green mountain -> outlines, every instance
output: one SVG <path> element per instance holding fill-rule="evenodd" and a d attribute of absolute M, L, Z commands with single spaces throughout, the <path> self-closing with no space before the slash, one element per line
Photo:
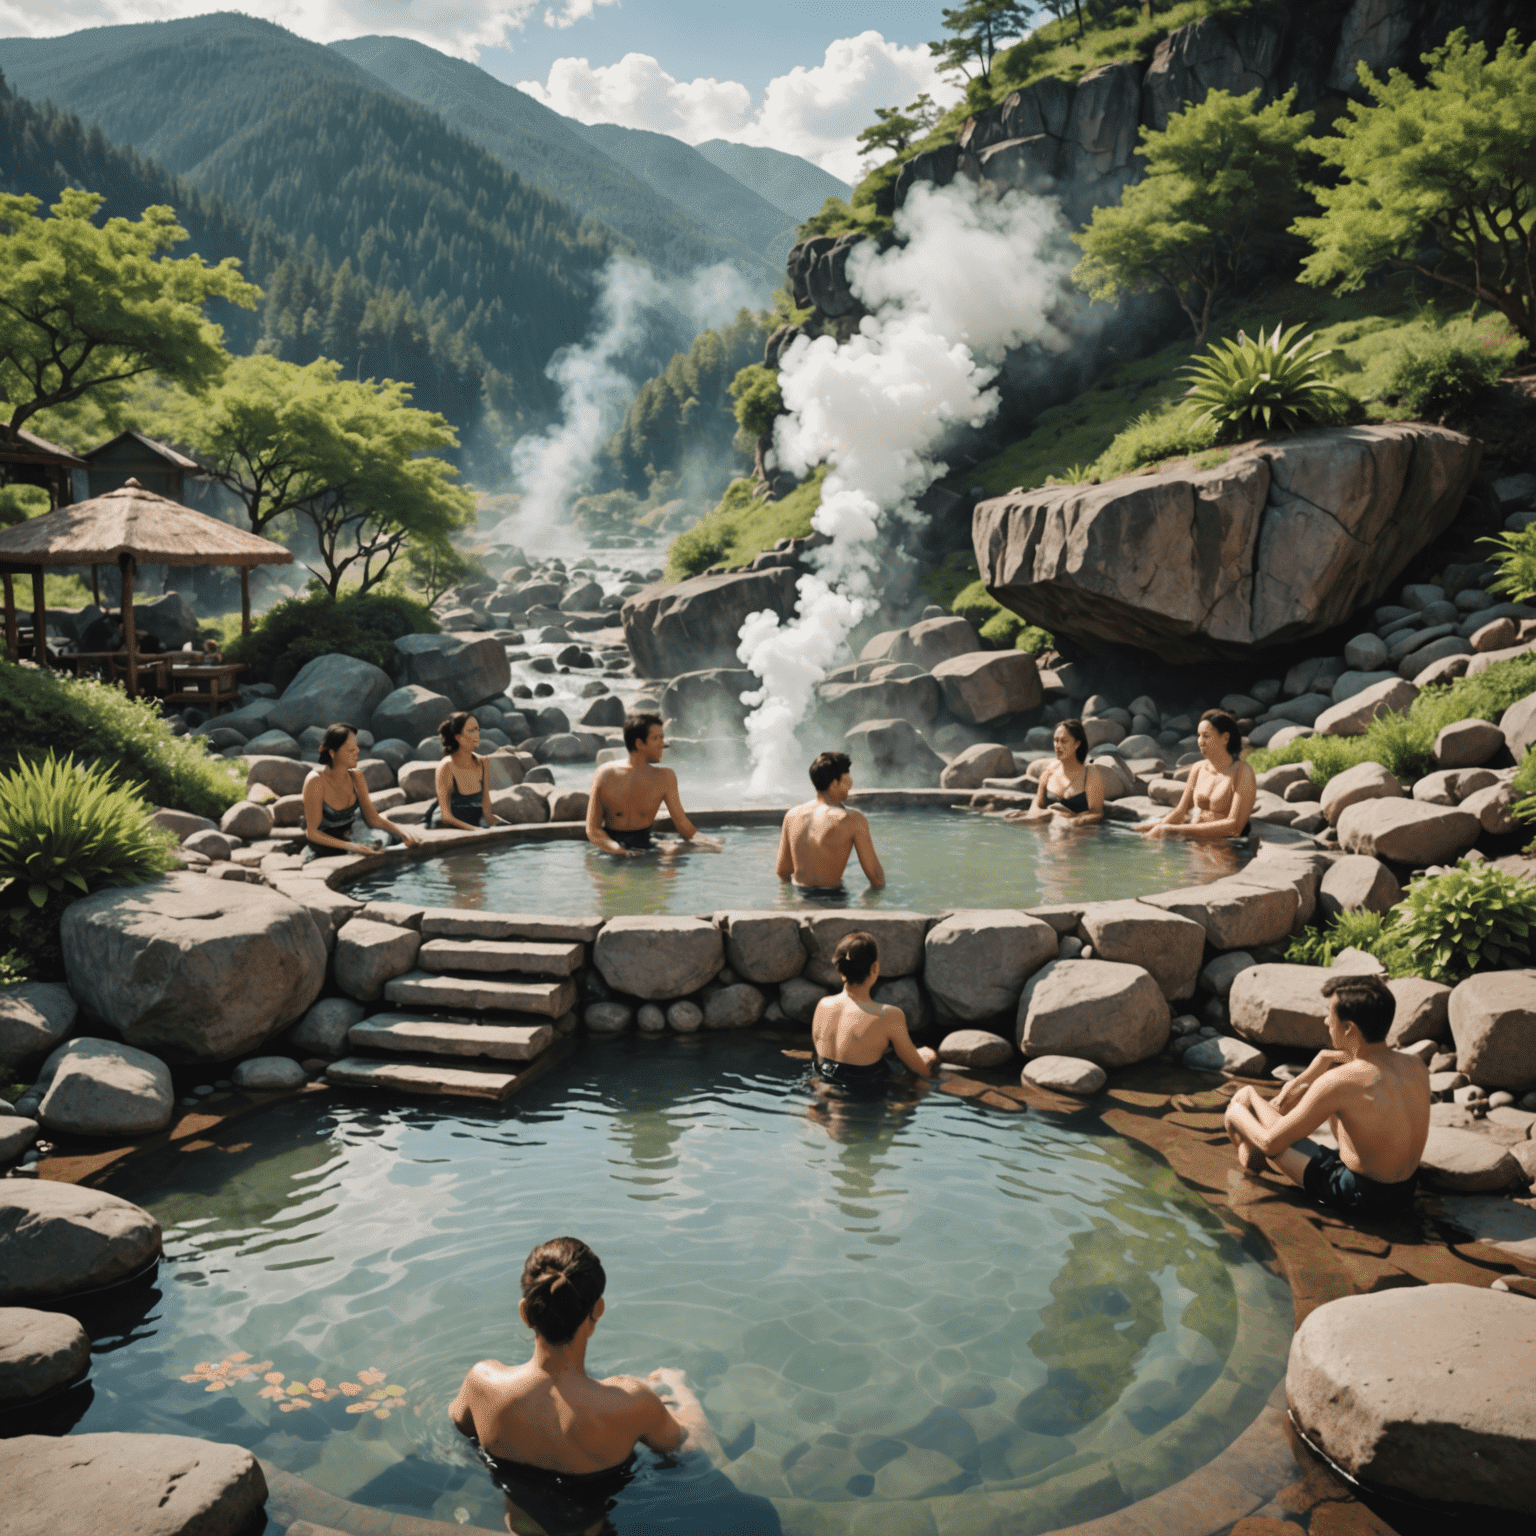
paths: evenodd
<path fill-rule="evenodd" d="M 782 256 L 772 259 L 739 237 L 733 221 L 705 220 L 662 195 L 651 181 L 587 140 L 582 127 L 476 66 L 413 41 L 397 37 L 368 36 L 330 44 L 331 50 L 372 74 L 397 93 L 439 114 L 448 124 L 484 148 L 527 181 L 608 225 L 629 241 L 640 254 L 660 267 L 680 274 L 723 260 L 733 261 L 753 280 L 782 281 Z"/>
<path fill-rule="evenodd" d="M 818 212 L 829 196 L 846 200 L 853 194 L 850 186 L 802 157 L 771 148 L 745 145 L 715 138 L 695 146 L 698 153 L 757 193 L 798 223 Z"/>

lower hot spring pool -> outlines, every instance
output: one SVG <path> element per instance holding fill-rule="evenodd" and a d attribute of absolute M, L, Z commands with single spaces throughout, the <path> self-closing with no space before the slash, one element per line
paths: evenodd
<path fill-rule="evenodd" d="M 1235 872 L 1251 855 L 1230 845 L 1147 840 L 1126 827 L 1112 825 L 1051 831 L 945 808 L 875 809 L 867 814 L 888 882 L 881 891 L 870 891 L 855 858 L 850 860 L 844 889 L 811 897 L 778 880 L 775 871 L 780 826 L 711 826 L 703 832 L 724 842 L 722 853 L 689 849 L 670 859 L 653 853 L 624 859 L 600 853 L 584 840 L 569 839 L 468 849 L 379 869 L 347 884 L 347 893 L 360 898 L 564 916 L 670 913 L 688 915 L 730 909 L 795 909 L 820 904 L 934 912 L 962 908 L 1023 908 L 1040 904 L 1133 897 L 1210 881 Z"/>
<path fill-rule="evenodd" d="M 96 1339 L 92 1400 L 77 1429 L 176 1432 L 238 1443 L 325 1491 L 365 1507 L 502 1530 L 502 1501 L 445 1414 L 467 1367 L 480 1357 L 522 1361 L 530 1340 L 515 1316 L 521 1262 L 534 1243 L 567 1232 L 591 1243 L 608 1269 L 607 1306 L 588 1359 L 596 1374 L 684 1367 L 727 1453 L 723 1471 L 641 1455 L 640 1470 L 611 1515 L 619 1533 L 1033 1533 L 1091 1518 L 1154 1492 L 1207 1462 L 1249 1425 L 1283 1374 L 1293 1317 L 1289 1289 L 1157 1160 L 1081 1113 L 1070 1128 L 1035 1113 L 1006 1114 L 935 1092 L 913 1104 L 842 1104 L 816 1115 L 804 1068 L 771 1037 L 748 1035 L 593 1042 L 505 1108 L 383 1108 L 338 1097 L 286 1100 L 227 1124 L 215 1145 L 142 1157 L 110 1186 L 154 1211 L 166 1232 L 156 1284 Z"/>

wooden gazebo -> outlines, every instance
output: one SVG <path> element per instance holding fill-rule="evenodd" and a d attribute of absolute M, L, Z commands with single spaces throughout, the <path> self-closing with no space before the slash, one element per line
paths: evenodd
<path fill-rule="evenodd" d="M 251 629 L 249 571 L 255 565 L 293 563 L 292 551 L 275 542 L 255 535 L 144 489 L 135 478 L 107 494 L 60 508 L 0 532 L 0 578 L 3 582 L 5 638 L 12 657 L 19 656 L 19 638 L 12 576 L 19 570 L 30 570 L 33 582 L 35 655 L 40 665 L 47 666 L 44 569 L 117 563 L 122 575 L 121 611 L 129 695 L 137 693 L 138 650 L 133 618 L 134 571 L 139 563 L 179 566 L 234 566 L 240 568 L 243 628 Z"/>

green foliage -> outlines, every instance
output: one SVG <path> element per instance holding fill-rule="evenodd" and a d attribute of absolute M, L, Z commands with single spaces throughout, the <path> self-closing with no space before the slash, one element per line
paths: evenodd
<path fill-rule="evenodd" d="M 1513 812 L 1522 823 L 1536 824 L 1536 750 L 1528 750 L 1517 770 L 1511 785 L 1513 795 L 1517 797 L 1514 801 Z"/>
<path fill-rule="evenodd" d="M 1455 30 L 1443 46 L 1423 56 L 1429 70 L 1422 86 L 1397 69 L 1382 83 L 1361 62 L 1357 73 L 1372 101 L 1350 103 L 1331 136 L 1312 141 L 1311 148 L 1340 173 L 1335 184 L 1314 189 L 1323 214 L 1297 220 L 1294 228 L 1315 246 L 1303 269 L 1303 281 L 1353 289 L 1384 264 L 1408 269 L 1495 306 L 1526 340 L 1536 339 L 1536 253 L 1531 238 L 1536 216 L 1536 166 L 1529 149 L 1536 136 L 1536 45 L 1522 48 L 1513 30 L 1491 60 L 1483 44 L 1469 44 L 1464 29 Z"/>
<path fill-rule="evenodd" d="M 1517 531 L 1504 532 L 1479 541 L 1493 548 L 1493 561 L 1500 573 L 1488 590 L 1505 596 L 1513 601 L 1526 602 L 1536 600 L 1536 521 Z"/>
<path fill-rule="evenodd" d="M 729 393 L 734 402 L 734 415 L 739 426 L 753 438 L 762 438 L 771 435 L 775 419 L 785 412 L 778 373 L 760 364 L 752 364 L 737 373 L 729 386 Z"/>
<path fill-rule="evenodd" d="M 979 578 L 956 591 L 952 581 L 943 580 L 950 572 L 946 570 L 932 574 L 940 579 L 925 581 L 925 592 L 976 627 L 983 641 L 995 649 L 1021 649 L 1037 655 L 1053 646 L 1055 640 L 1047 631 L 1031 624 L 996 600 Z M 955 574 L 975 573 L 974 559 L 967 558 L 964 570 L 956 570 Z M 946 591 L 953 593 L 947 599 L 941 594 Z"/>
<path fill-rule="evenodd" d="M 963 0 L 960 5 L 940 11 L 946 38 L 928 44 L 930 54 L 937 60 L 940 69 L 956 73 L 965 80 L 988 84 L 995 56 L 1006 41 L 1028 35 L 1031 14 L 1036 8 L 1031 0 Z"/>
<path fill-rule="evenodd" d="M 1109 479 L 1170 458 L 1190 455 L 1211 447 L 1218 438 L 1218 427 L 1214 420 L 1198 418 L 1183 402 L 1157 411 L 1144 412 L 1116 436 L 1095 464 L 1088 466 L 1072 466 L 1068 472 L 1073 484 L 1091 478 Z"/>
<path fill-rule="evenodd" d="M 1386 398 L 1398 404 L 1409 418 L 1456 424 L 1471 423 L 1477 408 L 1485 403 L 1501 371 L 1502 360 L 1496 352 L 1462 343 L 1442 333 L 1404 348 L 1389 379 L 1385 393 Z"/>
<path fill-rule="evenodd" d="M 1326 379 L 1320 364 L 1329 354 L 1314 335 L 1295 340 L 1300 324 L 1283 331 L 1277 322 L 1272 334 L 1251 341 L 1243 332 L 1212 345 L 1205 356 L 1190 364 L 1183 374 L 1192 381 L 1187 395 L 1191 406 L 1200 409 L 1195 421 L 1212 423 L 1228 437 L 1245 437 L 1279 431 L 1295 431 L 1308 422 L 1327 420 L 1338 412 L 1342 393 Z"/>
<path fill-rule="evenodd" d="M 236 767 L 221 759 L 210 758 L 203 738 L 173 736 L 155 706 L 144 699 L 130 700 L 119 687 L 87 680 L 70 679 L 32 667 L 0 661 L 0 772 L 59 748 L 70 750 L 80 762 L 108 764 L 141 789 L 153 804 L 171 806 L 215 819 L 244 795 L 244 779 Z"/>
<path fill-rule="evenodd" d="M 1365 911 L 1339 912 L 1322 928 L 1308 928 L 1291 942 L 1286 952 L 1286 960 L 1291 963 L 1330 967 L 1340 952 L 1349 948 L 1358 949 L 1380 960 L 1391 978 L 1419 974 L 1406 944 L 1389 920 L 1390 914 Z"/>
<path fill-rule="evenodd" d="M 348 594 L 335 599 L 323 592 L 287 600 L 269 609 L 250 633 L 235 639 L 225 651 L 226 659 L 246 665 L 249 680 L 271 682 L 282 690 L 308 661 L 328 653 L 346 654 L 384 668 L 394 659 L 393 641 L 406 634 L 435 633 L 438 627 L 426 605 L 403 596 L 386 593 Z"/>
<path fill-rule="evenodd" d="M 0 527 L 13 526 L 47 512 L 50 508 L 50 499 L 47 491 L 40 487 L 22 484 L 0 484 Z"/>
<path fill-rule="evenodd" d="M 859 133 L 857 141 L 864 152 L 871 155 L 883 152 L 899 157 L 905 154 L 913 140 L 931 131 L 943 114 L 925 91 L 905 108 L 875 108 L 877 122 Z M 840 199 L 831 198 L 827 201 L 841 203 Z"/>
<path fill-rule="evenodd" d="M 1410 952 L 1417 974 L 1451 985 L 1480 970 L 1524 967 L 1532 962 L 1536 929 L 1536 883 L 1490 863 L 1463 863 L 1443 874 L 1422 877 L 1410 884 L 1400 907 L 1394 910 L 1392 928 Z"/>
<path fill-rule="evenodd" d="M 1299 148 L 1312 122 L 1312 113 L 1293 114 L 1294 91 L 1261 108 L 1257 89 L 1240 98 L 1215 89 L 1200 103 L 1171 116 L 1165 130 L 1140 129 L 1146 177 L 1126 188 L 1118 204 L 1097 208 L 1088 227 L 1072 235 L 1085 254 L 1073 273 L 1073 282 L 1097 300 L 1113 303 L 1122 292 L 1170 291 L 1191 323 L 1196 346 L 1203 345 L 1217 297 L 1234 287 L 1254 260 L 1270 252 L 1297 210 Z"/>
<path fill-rule="evenodd" d="M 746 477 L 734 480 L 717 506 L 699 524 L 675 538 L 668 553 L 667 579 L 673 581 L 699 574 L 716 564 L 742 565 L 783 538 L 803 537 L 811 532 L 812 519 L 819 504 L 826 466 L 819 466 L 804 482 L 778 501 L 753 498 L 754 481 Z"/>

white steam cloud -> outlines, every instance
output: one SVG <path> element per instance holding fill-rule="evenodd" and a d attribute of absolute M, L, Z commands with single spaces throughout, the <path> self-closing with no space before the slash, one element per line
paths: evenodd
<path fill-rule="evenodd" d="M 596 463 L 597 455 L 618 425 L 639 384 L 625 360 L 645 338 L 649 323 L 664 314 L 689 335 L 723 323 L 757 298 L 747 280 L 728 262 L 697 270 L 686 278 L 667 278 L 630 259 L 615 256 L 604 269 L 590 333 L 584 342 L 555 352 L 544 372 L 560 389 L 559 421 L 544 432 L 518 440 L 510 458 L 514 483 L 522 498 L 519 509 L 500 524 L 493 537 L 545 555 L 582 544 L 569 516 L 570 505 Z"/>
<path fill-rule="evenodd" d="M 918 518 L 914 502 L 945 470 L 937 455 L 949 433 L 962 423 L 980 427 L 998 406 L 997 392 L 989 387 L 1006 350 L 1029 343 L 1060 353 L 1071 340 L 1051 319 L 1073 260 L 1057 203 L 1015 192 L 995 200 L 991 192 L 959 179 L 946 189 L 918 185 L 895 218 L 900 244 L 879 255 L 871 241 L 856 247 L 847 264 L 850 287 L 871 312 L 848 341 L 798 339 L 781 359 L 781 386 L 787 413 L 777 424 L 774 443 L 781 462 L 799 475 L 825 460 L 830 465 L 812 526 L 832 541 L 817 552 L 817 571 L 800 579 L 796 614 L 785 623 L 769 610 L 748 616 L 740 632 L 739 658 L 763 681 L 746 724 L 758 793 L 798 777 L 803 752 L 793 733 L 810 711 L 816 683 L 843 654 L 849 632 L 878 601 L 883 535 L 888 518 Z"/>

